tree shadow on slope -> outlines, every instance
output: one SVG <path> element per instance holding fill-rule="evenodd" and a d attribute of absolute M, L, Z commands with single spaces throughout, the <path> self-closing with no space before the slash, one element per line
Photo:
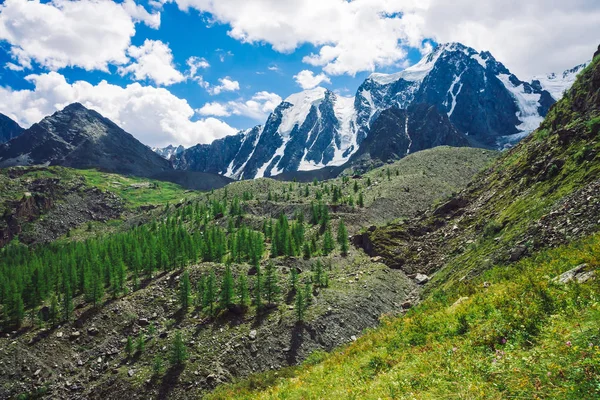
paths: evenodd
<path fill-rule="evenodd" d="M 158 394 L 156 399 L 167 399 L 171 391 L 178 385 L 181 374 L 185 368 L 186 365 L 180 364 L 170 368 L 165 374 L 160 385 Z"/>
<path fill-rule="evenodd" d="M 297 321 L 292 330 L 291 334 L 289 350 L 286 355 L 286 362 L 290 365 L 296 365 L 298 362 L 298 352 L 304 341 L 303 332 L 305 329 L 305 324 L 301 321 Z"/>

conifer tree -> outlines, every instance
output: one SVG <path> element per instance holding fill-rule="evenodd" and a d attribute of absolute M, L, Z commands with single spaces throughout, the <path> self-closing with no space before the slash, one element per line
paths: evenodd
<path fill-rule="evenodd" d="M 333 238 L 332 232 L 331 231 L 331 227 L 328 225 L 325 231 L 325 233 L 323 237 L 323 246 L 322 250 L 324 255 L 329 255 L 335 248 L 335 244 Z"/>
<path fill-rule="evenodd" d="M 363 208 L 364 206 L 364 199 L 363 194 L 361 191 L 359 194 L 358 201 L 357 203 L 359 207 Z"/>
<path fill-rule="evenodd" d="M 309 280 L 308 279 L 305 283 L 304 292 L 303 294 L 304 300 L 306 307 L 311 303 L 312 297 L 312 286 Z"/>
<path fill-rule="evenodd" d="M 256 271 L 254 285 L 254 291 L 255 303 L 256 309 L 260 311 L 262 308 L 263 281 L 262 272 L 259 264 L 257 267 L 256 265 Z"/>
<path fill-rule="evenodd" d="M 303 246 L 303 258 L 307 260 L 311 258 L 312 254 L 310 244 L 306 242 Z"/>
<path fill-rule="evenodd" d="M 247 280 L 246 275 L 242 273 L 238 278 L 237 289 L 237 293 L 239 301 L 240 306 L 244 309 L 248 307 L 250 300 L 249 295 L 248 284 Z"/>
<path fill-rule="evenodd" d="M 278 276 L 277 269 L 273 263 L 269 262 L 267 265 L 265 272 L 264 286 L 264 290 L 265 298 L 268 304 L 274 304 L 278 295 L 280 291 L 278 284 Z"/>
<path fill-rule="evenodd" d="M 104 283 L 99 273 L 93 275 L 91 286 L 92 288 L 91 299 L 92 297 L 93 306 L 96 307 L 101 303 L 104 296 Z"/>
<path fill-rule="evenodd" d="M 340 222 L 338 226 L 337 237 L 337 241 L 340 247 L 342 255 L 345 256 L 348 254 L 349 246 L 348 232 L 347 231 L 343 220 L 340 220 Z"/>
<path fill-rule="evenodd" d="M 204 275 L 201 275 L 199 280 L 196 286 L 196 296 L 195 298 L 197 307 L 202 308 L 204 305 L 204 295 L 206 291 L 206 279 Z"/>
<path fill-rule="evenodd" d="M 220 296 L 220 307 L 223 309 L 229 309 L 233 307 L 234 303 L 234 279 L 229 265 L 227 265 L 225 271 L 222 282 Z"/>
<path fill-rule="evenodd" d="M 323 266 L 320 260 L 316 260 L 318 261 L 313 265 L 313 283 L 317 286 L 324 286 L 324 273 Z"/>
<path fill-rule="evenodd" d="M 68 280 L 64 282 L 63 304 L 63 317 L 66 322 L 70 321 L 73 311 L 73 305 L 71 287 Z"/>
<path fill-rule="evenodd" d="M 358 182 L 355 179 L 354 183 L 353 188 L 354 193 L 357 193 L 359 190 Z"/>
<path fill-rule="evenodd" d="M 145 347 L 145 341 L 142 333 L 140 333 L 136 341 L 136 351 L 141 354 L 144 351 Z"/>
<path fill-rule="evenodd" d="M 205 294 L 205 298 L 204 303 L 205 307 L 209 307 L 210 316 L 214 315 L 214 303 L 216 295 L 216 277 L 214 271 L 215 270 L 211 270 L 207 282 Z"/>
<path fill-rule="evenodd" d="M 160 354 L 157 354 L 154 359 L 153 364 L 153 372 L 154 376 L 159 376 L 157 375 L 163 374 L 162 373 L 164 369 L 164 365 L 163 360 Z"/>
<path fill-rule="evenodd" d="M 50 299 L 49 314 L 49 319 L 52 326 L 54 326 L 58 323 L 59 313 L 59 307 L 58 296 L 53 292 Z"/>
<path fill-rule="evenodd" d="M 127 339 L 125 350 L 128 357 L 131 358 L 132 355 L 134 350 L 134 345 L 131 336 L 128 336 Z"/>
<path fill-rule="evenodd" d="M 294 267 L 292 267 L 290 271 L 290 289 L 289 291 L 293 293 L 297 291 L 298 281 L 298 273 L 296 268 Z"/>
<path fill-rule="evenodd" d="M 187 359 L 187 351 L 186 346 L 184 342 L 183 337 L 180 331 L 177 331 L 171 343 L 170 350 L 170 358 L 169 360 L 172 366 L 174 367 L 183 365 Z"/>
<path fill-rule="evenodd" d="M 189 276 L 189 271 L 185 270 L 181 277 L 179 291 L 179 296 L 181 307 L 185 314 L 188 310 L 190 303 L 191 288 Z"/>

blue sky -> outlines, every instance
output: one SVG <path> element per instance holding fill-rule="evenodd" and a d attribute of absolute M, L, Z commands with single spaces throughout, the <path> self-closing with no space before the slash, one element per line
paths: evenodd
<path fill-rule="evenodd" d="M 545 72 L 561 71 L 589 58 L 600 35 L 600 6 L 594 0 L 575 0 L 567 7 L 563 4 L 549 5 L 545 0 L 532 0 L 526 7 L 512 0 L 505 0 L 511 7 L 494 0 L 458 0 L 450 7 L 442 0 L 296 0 L 288 2 L 279 0 L 51 0 L 4 0 L 0 6 L 0 67 L 0 111 L 26 127 L 74 101 L 79 101 L 112 119 L 143 142 L 152 145 L 207 143 L 215 139 L 264 122 L 270 111 L 290 94 L 319 85 L 351 97 L 371 72 L 395 72 L 417 62 L 435 42 L 458 41 L 481 50 L 489 50 L 522 79 Z"/>

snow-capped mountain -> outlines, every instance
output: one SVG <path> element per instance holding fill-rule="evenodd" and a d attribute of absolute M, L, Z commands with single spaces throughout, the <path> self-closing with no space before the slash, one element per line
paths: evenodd
<path fill-rule="evenodd" d="M 269 117 L 265 124 L 207 145 L 197 145 L 171 158 L 175 168 L 217 173 L 237 179 L 245 179 L 274 176 L 284 172 L 313 170 L 328 166 L 344 165 L 358 150 L 382 112 L 391 108 L 407 109 L 414 105 L 424 104 L 435 107 L 441 113 L 445 114 L 458 133 L 475 146 L 498 148 L 514 143 L 538 127 L 555 99 L 539 82 L 528 83 L 520 80 L 488 52 L 478 52 L 457 42 L 438 46 L 418 63 L 403 71 L 392 74 L 374 73 L 359 87 L 354 97 L 344 97 L 323 88 L 317 88 L 292 95 L 282 102 Z M 421 132 L 425 137 L 436 137 L 435 132 Z M 424 124 L 429 129 L 437 129 L 431 124 Z M 462 142 L 452 135 L 453 143 Z M 428 145 L 450 144 L 434 142 Z"/>
<path fill-rule="evenodd" d="M 175 155 L 182 153 L 185 149 L 182 145 L 177 146 L 169 145 L 166 147 L 161 148 L 159 147 L 153 147 L 150 149 L 162 157 L 168 160 L 169 160 Z"/>
<path fill-rule="evenodd" d="M 468 136 L 475 143 L 496 147 L 501 143 L 522 137 L 537 128 L 551 105 L 555 102 L 549 93 L 542 89 L 520 80 L 488 52 L 480 52 L 457 43 L 441 45 L 415 65 L 401 72 L 389 75 L 376 73 L 371 75 L 358 90 L 356 103 L 360 108 L 359 125 L 367 128 L 383 109 L 394 106 L 404 109 L 410 105 L 422 103 L 436 105 L 441 112 L 445 112 L 459 131 Z M 364 132 L 360 135 L 368 135 L 368 129 Z"/>
<path fill-rule="evenodd" d="M 565 92 L 567 90 L 572 86 L 575 81 L 578 74 L 589 65 L 591 61 L 579 65 L 560 74 L 553 73 L 546 75 L 533 76 L 532 85 L 538 85 L 538 87 L 549 92 L 556 101 L 560 100 Z"/>
<path fill-rule="evenodd" d="M 321 87 L 291 95 L 281 103 L 269 117 L 264 126 L 259 126 L 230 137 L 218 140 L 209 145 L 196 145 L 173 158 L 174 168 L 201 170 L 205 172 L 213 172 L 237 179 L 243 179 L 274 176 L 283 172 L 318 169 L 326 166 L 343 165 L 358 148 L 356 120 L 356 111 L 354 107 L 354 98 L 340 96 Z M 207 162 L 210 157 L 218 159 Z"/>

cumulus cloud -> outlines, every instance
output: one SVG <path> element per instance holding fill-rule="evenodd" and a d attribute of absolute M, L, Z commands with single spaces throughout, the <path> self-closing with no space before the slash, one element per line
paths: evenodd
<path fill-rule="evenodd" d="M 225 103 L 212 102 L 206 104 L 196 112 L 202 115 L 207 116 L 217 116 L 224 117 L 234 115 L 244 116 L 259 121 L 264 121 L 267 116 L 282 102 L 282 98 L 278 94 L 262 91 L 254 94 L 251 99 L 247 100 L 230 101 Z"/>
<path fill-rule="evenodd" d="M 147 38 L 142 46 L 130 46 L 127 51 L 128 56 L 136 61 L 126 66 L 118 68 L 118 72 L 122 75 L 132 74 L 136 80 L 143 80 L 148 79 L 159 85 L 167 86 L 176 83 L 184 81 L 185 79 L 184 75 L 177 70 L 173 63 L 173 56 L 169 46 L 161 41 L 149 40 Z"/>
<path fill-rule="evenodd" d="M 201 115 L 210 116 L 227 117 L 231 115 L 231 112 L 226 105 L 216 102 L 210 102 L 212 103 L 207 103 L 201 108 L 196 111 Z"/>
<path fill-rule="evenodd" d="M 210 95 L 217 95 L 221 93 L 221 92 L 225 92 L 230 91 L 228 92 L 238 91 L 240 88 L 239 82 L 231 79 L 230 77 L 219 78 L 220 85 L 211 86 L 206 84 L 206 87 Z M 205 86 L 202 83 L 201 86 Z"/>
<path fill-rule="evenodd" d="M 304 60 L 309 64 L 323 67 L 325 72 L 332 75 L 349 74 L 391 65 L 407 56 L 399 41 L 416 46 L 420 44 L 415 35 L 410 35 L 415 29 L 418 17 L 408 13 L 422 6 L 420 0 L 406 0 L 401 2 L 392 0 L 321 0 L 317 2 L 312 0 L 283 1 L 279 0 L 257 0 L 253 1 L 241 0 L 174 0 L 182 10 L 192 8 L 211 14 L 214 20 L 231 25 L 230 36 L 245 43 L 270 43 L 276 51 L 291 52 L 304 43 L 310 43 L 320 48 L 318 52 L 309 56 Z"/>
<path fill-rule="evenodd" d="M 429 0 L 428 8 L 420 13 L 423 22 L 421 28 L 422 34 L 443 42 L 458 41 L 480 50 L 488 50 L 522 79 L 526 79 L 532 75 L 547 72 L 560 72 L 590 58 L 597 46 L 600 35 L 600 3 L 596 0 L 530 0 L 526 1 L 514 0 L 482 0 L 475 2 L 471 0 L 458 0 L 450 2 L 442 0 Z"/>
<path fill-rule="evenodd" d="M 210 65 L 206 59 L 201 57 L 193 56 L 189 57 L 186 61 L 187 67 L 188 65 L 189 71 L 188 76 L 194 78 L 197 74 L 198 70 L 202 69 L 206 69 L 210 67 Z"/>
<path fill-rule="evenodd" d="M 31 68 L 32 61 L 52 70 L 75 66 L 88 70 L 101 70 L 108 71 L 108 64 L 121 65 L 128 63 L 126 52 L 130 45 L 130 39 L 135 33 L 135 22 L 143 22 L 156 29 L 160 24 L 160 13 L 151 14 L 132 0 L 127 0 L 122 3 L 104 0 L 82 0 L 78 1 L 56 0 L 43 4 L 38 0 L 6 0 L 0 7 L 0 39 L 9 42 L 11 55 L 21 67 Z"/>
<path fill-rule="evenodd" d="M 170 143 L 176 143 L 189 146 L 199 143 L 210 143 L 215 139 L 236 133 L 236 129 L 215 118 L 194 120 L 195 112 L 186 100 L 177 97 L 164 88 L 159 88 L 133 83 L 125 87 L 109 84 L 105 80 L 96 85 L 83 81 L 68 83 L 63 75 L 56 72 L 51 72 L 46 74 L 30 75 L 25 78 L 36 87 L 32 90 L 14 90 L 0 86 L 0 112 L 14 119 L 23 126 L 28 126 L 73 102 L 78 102 L 101 113 L 138 138 L 142 143 L 152 146 L 164 146 Z"/>
<path fill-rule="evenodd" d="M 489 50 L 517 74 L 525 76 L 546 71 L 560 71 L 590 57 L 600 36 L 600 3 L 596 0 L 502 0 L 460 0 L 449 2 L 445 0 L 318 0 L 296 0 L 292 1 L 268 0 L 174 0 L 183 11 L 192 8 L 209 13 L 214 21 L 230 25 L 229 36 L 246 43 L 269 43 L 275 50 L 286 53 L 293 51 L 306 42 L 318 49 L 303 59 L 306 64 L 321 67 L 327 75 L 355 74 L 361 71 L 371 71 L 377 68 L 401 65 L 407 55 L 406 48 L 417 48 L 427 53 L 429 45 L 421 43 L 430 37 L 439 42 L 460 41 L 479 50 Z"/>
<path fill-rule="evenodd" d="M 303 70 L 294 76 L 296 83 L 305 90 L 314 88 L 318 86 L 323 83 L 332 83 L 329 77 L 323 73 L 316 75 L 310 70 Z"/>

